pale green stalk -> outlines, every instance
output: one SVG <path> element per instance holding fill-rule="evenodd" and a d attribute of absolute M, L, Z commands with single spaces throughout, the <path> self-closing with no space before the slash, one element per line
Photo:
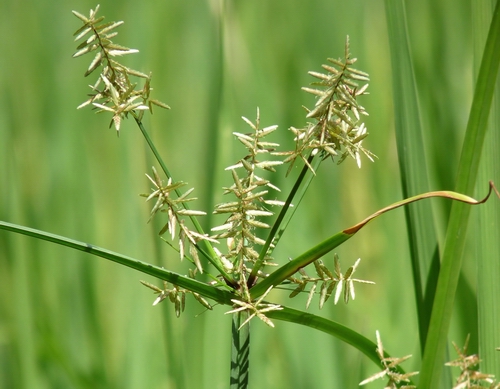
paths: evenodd
<path fill-rule="evenodd" d="M 208 242 L 204 241 L 201 245 L 199 243 L 197 246 L 199 250 L 207 259 L 219 272 L 226 280 L 230 278 L 220 260 L 217 255 L 213 249 L 212 245 Z M 168 169 L 155 146 L 153 141 L 144 127 L 141 120 L 134 114 L 134 118 L 148 144 L 160 166 L 167 177 L 170 178 L 172 177 Z M 204 233 L 203 229 L 195 216 L 189 216 L 198 233 L 202 234 Z M 180 191 L 177 188 L 175 191 L 178 197 L 182 196 L 181 195 Z M 190 207 L 185 203 L 182 204 L 187 210 Z M 204 250 L 203 250 L 202 246 L 204 246 L 208 253 Z"/>
<path fill-rule="evenodd" d="M 249 318 L 249 311 L 240 311 L 240 312 L 232 314 L 232 333 L 231 356 L 231 363 L 230 386 L 231 389 L 247 389 L 249 378 L 249 365 L 250 343 L 250 322 L 242 326 L 242 324 Z"/>
<path fill-rule="evenodd" d="M 271 244 L 277 245 L 289 222 L 291 217 L 297 208 L 308 187 L 314 176 L 312 174 L 307 181 L 302 185 L 305 176 L 310 171 L 307 165 L 304 165 L 282 208 L 276 220 L 273 225 L 264 245 L 261 250 L 259 257 L 252 269 L 248 282 L 249 285 L 253 285 L 258 272 L 261 268 L 266 256 L 269 252 Z M 299 201 L 292 207 L 292 202 L 298 191 L 299 193 Z M 280 229 L 281 224 L 285 219 L 287 212 L 289 212 L 283 228 Z M 311 164 L 313 157 L 312 154 L 308 159 L 308 163 Z M 320 159 L 317 159 L 318 163 L 316 167 L 319 166 Z M 301 188 L 300 193 L 299 188 Z"/>

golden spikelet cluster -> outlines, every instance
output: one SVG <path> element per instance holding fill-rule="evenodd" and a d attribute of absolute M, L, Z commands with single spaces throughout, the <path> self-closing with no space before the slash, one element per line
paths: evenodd
<path fill-rule="evenodd" d="M 270 188 L 279 191 L 270 181 L 262 177 L 261 172 L 266 171 L 275 172 L 274 166 L 282 165 L 282 161 L 261 160 L 261 156 L 273 154 L 277 144 L 264 141 L 265 137 L 276 130 L 278 126 L 272 126 L 261 129 L 259 113 L 257 109 L 257 118 L 254 124 L 249 119 L 243 118 L 246 123 L 251 127 L 252 132 L 246 134 L 235 132 L 236 138 L 248 149 L 248 154 L 235 164 L 225 169 L 231 171 L 234 184 L 224 189 L 224 193 L 233 195 L 235 200 L 217 205 L 213 214 L 228 214 L 229 216 L 222 225 L 211 229 L 215 232 L 214 239 L 226 239 L 228 247 L 228 252 L 221 255 L 230 268 L 239 275 L 250 270 L 252 264 L 258 260 L 259 254 L 255 247 L 264 245 L 265 241 L 257 236 L 256 229 L 267 229 L 271 226 L 260 219 L 274 215 L 269 206 L 283 206 L 283 202 L 267 198 L 268 193 Z"/>
<path fill-rule="evenodd" d="M 114 124 L 116 131 L 119 132 L 122 120 L 130 113 L 134 113 L 141 119 L 145 110 L 152 110 L 153 105 L 169 109 L 167 105 L 157 100 L 150 98 L 151 86 L 151 76 L 125 66 L 114 59 L 119 56 L 138 53 L 137 49 L 132 49 L 113 43 L 112 39 L 118 34 L 115 30 L 118 26 L 122 25 L 124 21 L 103 23 L 104 17 L 97 17 L 99 4 L 87 17 L 73 10 L 74 15 L 82 21 L 83 25 L 74 33 L 76 41 L 83 40 L 78 46 L 73 58 L 91 53 L 95 53 L 94 57 L 85 73 L 85 78 L 96 70 L 101 69 L 100 74 L 96 82 L 90 86 L 92 91 L 89 98 L 77 108 L 81 108 L 91 104 L 100 112 L 109 112 L 113 115 L 110 125 Z M 137 83 L 132 82 L 131 77 L 141 78 L 145 80 L 143 88 L 137 88 Z"/>
<path fill-rule="evenodd" d="M 352 67 L 357 59 L 350 56 L 349 49 L 349 39 L 347 38 L 345 48 L 345 59 L 327 59 L 331 64 L 322 66 L 328 73 L 309 72 L 310 75 L 320 80 L 311 84 L 316 88 L 304 87 L 303 90 L 318 97 L 314 109 L 308 110 L 307 119 L 314 119 L 303 128 L 290 127 L 290 130 L 295 134 L 296 150 L 279 153 L 286 156 L 285 163 L 290 162 L 289 172 L 297 159 L 302 159 L 314 173 L 314 170 L 307 160 L 309 153 L 320 153 L 321 157 L 339 158 L 337 163 L 341 163 L 348 155 L 355 159 L 359 167 L 361 166 L 360 152 L 364 154 L 373 161 L 374 154 L 362 147 L 362 141 L 368 134 L 367 129 L 361 119 L 362 115 L 368 115 L 364 107 L 357 102 L 358 97 L 367 94 L 368 83 L 360 87 L 357 82 L 369 82 L 368 74 Z"/>
<path fill-rule="evenodd" d="M 369 284 L 373 284 L 375 282 L 352 278 L 360 262 L 359 258 L 353 266 L 349 267 L 344 275 L 341 271 L 340 263 L 337 253 L 334 256 L 334 272 L 330 271 L 320 259 L 313 262 L 317 277 L 310 277 L 304 269 L 299 269 L 300 278 L 290 276 L 289 281 L 298 285 L 291 293 L 289 297 L 292 298 L 305 291 L 306 287 L 310 285 L 306 307 L 307 310 L 314 296 L 318 291 L 319 285 L 319 308 L 321 309 L 325 303 L 331 296 L 335 292 L 334 304 L 337 304 L 343 292 L 343 299 L 345 304 L 349 303 L 349 299 L 355 299 L 355 295 L 354 282 Z"/>

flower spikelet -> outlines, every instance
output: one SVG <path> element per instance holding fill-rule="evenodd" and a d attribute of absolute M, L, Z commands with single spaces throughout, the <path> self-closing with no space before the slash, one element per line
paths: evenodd
<path fill-rule="evenodd" d="M 361 121 L 361 117 L 368 114 L 365 109 L 357 101 L 358 97 L 367 94 L 368 83 L 360 87 L 357 82 L 369 82 L 368 74 L 352 67 L 356 60 L 349 54 L 349 40 L 347 36 L 344 59 L 328 59 L 330 64 L 321 66 L 327 73 L 321 73 L 312 71 L 308 73 L 319 80 L 311 84 L 316 88 L 304 87 L 303 90 L 316 96 L 317 100 L 314 108 L 308 111 L 307 118 L 314 120 L 301 129 L 293 127 L 289 129 L 295 134 L 296 150 L 278 153 L 287 156 L 285 163 L 290 162 L 289 172 L 297 158 L 302 159 L 314 173 L 314 171 L 307 161 L 307 156 L 311 153 L 315 154 L 319 152 L 323 158 L 329 157 L 334 158 L 339 157 L 338 163 L 341 163 L 348 155 L 355 159 L 359 167 L 361 166 L 360 152 L 364 154 L 373 161 L 374 154 L 362 147 L 362 140 L 368 135 L 366 127 Z"/>
<path fill-rule="evenodd" d="M 461 372 L 453 389 L 464 389 L 486 388 L 496 389 L 500 388 L 500 384 L 494 380 L 495 376 L 490 374 L 482 373 L 476 369 L 480 362 L 479 356 L 475 354 L 469 355 L 467 351 L 470 337 L 468 334 L 463 349 L 460 349 L 454 342 L 453 345 L 458 355 L 458 359 L 446 363 L 445 365 L 459 367 Z"/>
<path fill-rule="evenodd" d="M 237 138 L 248 150 L 248 154 L 235 164 L 225 169 L 231 171 L 234 184 L 224 189 L 224 194 L 233 194 L 237 200 L 217 205 L 213 214 L 230 214 L 222 225 L 211 229 L 215 234 L 213 238 L 227 240 L 229 252 L 223 257 L 234 265 L 236 272 L 248 271 L 246 263 L 253 263 L 260 257 L 254 245 L 264 245 L 265 241 L 257 236 L 256 229 L 266 229 L 271 227 L 260 218 L 272 216 L 273 212 L 269 210 L 269 206 L 283 206 L 283 202 L 267 198 L 269 188 L 279 191 L 271 182 L 261 176 L 261 171 L 275 172 L 274 166 L 282 165 L 282 161 L 261 160 L 261 156 L 272 153 L 279 144 L 264 141 L 264 137 L 276 130 L 278 126 L 272 126 L 261 129 L 260 124 L 259 112 L 257 109 L 257 118 L 254 124 L 246 118 L 242 119 L 254 130 L 247 134 L 235 132 L 234 134 Z"/>
<path fill-rule="evenodd" d="M 238 312 L 247 310 L 251 313 L 247 319 L 241 324 L 238 330 L 242 328 L 246 324 L 250 322 L 253 317 L 257 317 L 269 326 L 274 328 L 274 323 L 264 314 L 267 312 L 279 310 L 284 309 L 279 304 L 275 304 L 263 302 L 264 299 L 272 289 L 273 287 L 269 287 L 263 295 L 256 301 L 252 301 L 250 294 L 247 287 L 246 288 L 246 283 L 242 283 L 244 292 L 243 293 L 242 300 L 236 299 L 231 300 L 236 308 L 225 313 L 226 314 L 233 314 Z"/>
<path fill-rule="evenodd" d="M 145 286 L 153 290 L 158 296 L 154 301 L 152 305 L 154 306 L 167 299 L 174 305 L 176 315 L 178 318 L 185 308 L 185 298 L 186 294 L 192 294 L 197 301 L 204 307 L 209 310 L 213 309 L 212 305 L 199 294 L 175 285 L 170 288 L 167 282 L 163 280 L 163 289 L 160 288 L 148 282 L 140 280 L 140 282 Z M 194 279 L 195 277 L 196 270 L 190 270 L 189 277 Z"/>
<path fill-rule="evenodd" d="M 202 272 L 201 264 L 195 246 L 202 240 L 208 240 L 214 243 L 219 242 L 211 238 L 206 234 L 201 234 L 188 228 L 183 217 L 200 216 L 206 215 L 206 212 L 188 209 L 183 204 L 197 199 L 188 197 L 194 189 L 189 189 L 184 193 L 176 197 L 178 189 L 186 185 L 184 182 L 173 182 L 170 177 L 166 185 L 164 185 L 154 166 L 153 168 L 153 177 L 146 175 L 154 186 L 150 195 L 145 194 L 142 196 L 147 197 L 146 202 L 156 198 L 155 204 L 152 209 L 150 219 L 159 212 L 167 213 L 168 217 L 168 221 L 161 230 L 159 234 L 162 235 L 167 231 L 173 240 L 177 235 L 179 246 L 179 251 L 181 260 L 186 256 L 188 250 L 191 259 L 196 265 L 199 271 Z"/>
<path fill-rule="evenodd" d="M 377 346 L 376 351 L 384 368 L 381 372 L 377 373 L 362 381 L 359 385 L 361 386 L 378 379 L 386 377 L 389 380 L 384 389 L 395 389 L 399 388 L 404 389 L 413 389 L 417 387 L 413 385 L 406 385 L 406 383 L 410 383 L 410 377 L 418 374 L 418 372 L 403 373 L 397 372 L 398 365 L 410 358 L 410 355 L 400 358 L 390 357 L 386 357 L 384 351 L 379 332 L 376 330 Z"/>
<path fill-rule="evenodd" d="M 347 305 L 350 299 L 355 300 L 355 295 L 354 282 L 369 284 L 374 284 L 374 282 L 370 281 L 353 278 L 354 273 L 360 263 L 360 259 L 343 274 L 341 270 L 338 256 L 335 254 L 334 271 L 329 270 L 321 260 L 317 260 L 313 262 L 317 277 L 309 276 L 303 268 L 299 269 L 300 278 L 290 276 L 289 280 L 298 286 L 289 294 L 291 299 L 300 293 L 305 291 L 306 287 L 310 285 L 306 307 L 308 308 L 319 287 L 319 308 L 321 309 L 326 301 L 330 298 L 335 290 L 335 294 L 334 303 L 337 304 L 343 291 L 344 301 Z"/>
<path fill-rule="evenodd" d="M 94 10 L 90 10 L 90 15 L 87 17 L 75 11 L 71 12 L 84 23 L 75 33 L 75 41 L 83 40 L 78 46 L 73 57 L 77 57 L 90 53 L 95 53 L 94 57 L 85 73 L 85 78 L 98 69 L 102 69 L 96 83 L 89 86 L 93 91 L 89 94 L 90 98 L 81 104 L 78 109 L 92 104 L 99 112 L 109 112 L 113 114 L 110 126 L 114 124 L 116 131 L 119 132 L 122 120 L 130 113 L 134 114 L 140 120 L 145 110 L 152 110 L 152 106 L 156 105 L 163 108 L 169 108 L 166 104 L 150 98 L 151 86 L 151 76 L 125 66 L 113 58 L 120 56 L 137 53 L 139 51 L 113 43 L 111 39 L 118 34 L 115 30 L 118 26 L 122 25 L 124 21 L 103 23 L 104 17 L 97 17 L 99 5 Z M 145 80 L 143 87 L 138 89 L 137 83 L 131 82 L 131 77 L 139 78 Z"/>

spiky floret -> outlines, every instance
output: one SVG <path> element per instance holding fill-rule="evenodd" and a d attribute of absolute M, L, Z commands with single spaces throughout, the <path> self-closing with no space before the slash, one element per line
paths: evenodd
<path fill-rule="evenodd" d="M 346 305 L 350 299 L 355 300 L 355 293 L 354 282 L 369 284 L 373 284 L 375 282 L 353 278 L 353 276 L 360 262 L 360 258 L 343 274 L 341 271 L 340 262 L 337 254 L 334 255 L 334 269 L 333 273 L 320 259 L 313 262 L 317 277 L 309 276 L 304 269 L 299 269 L 300 278 L 291 276 L 288 280 L 298 286 L 291 292 L 289 297 L 292 298 L 303 292 L 309 287 L 308 297 L 306 305 L 307 310 L 315 294 L 319 291 L 319 308 L 321 309 L 325 303 L 331 296 L 335 292 L 334 304 L 337 304 L 343 292 L 343 298 Z"/>
<path fill-rule="evenodd" d="M 153 167 L 153 175 L 148 177 L 153 185 L 151 192 L 143 196 L 155 201 L 150 217 L 160 212 L 167 213 L 167 220 L 159 235 L 168 232 L 173 240 L 177 239 L 179 256 L 193 262 L 200 274 L 203 270 L 198 255 L 202 252 L 219 271 L 222 277 L 212 276 L 216 281 L 224 280 L 227 286 L 235 289 L 240 299 L 234 299 L 235 312 L 247 309 L 268 323 L 263 313 L 280 307 L 259 300 L 253 301 L 248 289 L 255 285 L 257 278 L 268 276 L 261 271 L 261 265 L 273 265 L 271 256 L 276 232 L 273 228 L 266 242 L 258 231 L 272 227 L 265 219 L 273 215 L 272 206 L 285 206 L 278 217 L 279 221 L 291 205 L 292 195 L 286 203 L 269 197 L 269 189 L 280 190 L 267 179 L 266 173 L 275 171 L 276 166 L 290 161 L 290 170 L 297 159 L 301 159 L 315 173 L 309 161 L 318 153 L 322 158 L 339 156 L 339 163 L 350 154 L 360 166 L 360 152 L 372 159 L 373 155 L 360 145 L 367 135 L 366 128 L 361 121 L 361 115 L 367 115 L 365 110 L 357 101 L 357 97 L 366 94 L 367 84 L 359 87 L 357 81 L 368 81 L 368 75 L 351 67 L 357 60 L 350 56 L 348 39 L 345 48 L 344 60 L 327 59 L 331 63 L 322 67 L 328 73 L 308 72 L 319 81 L 303 90 L 318 97 L 315 107 L 308 111 L 307 118 L 311 120 L 303 129 L 292 128 L 296 145 L 295 151 L 277 152 L 278 144 L 264 139 L 276 130 L 277 126 L 261 128 L 259 109 L 255 123 L 243 117 L 252 130 L 248 133 L 233 132 L 235 136 L 246 148 L 248 153 L 235 164 L 227 168 L 231 173 L 234 184 L 224 189 L 224 194 L 231 194 L 236 198 L 216 206 L 214 213 L 227 215 L 223 224 L 212 229 L 214 235 L 210 237 L 204 233 L 197 220 L 204 212 L 191 210 L 186 203 L 193 200 L 190 196 L 192 189 L 182 194 L 179 190 L 186 183 L 174 182 L 143 128 L 141 121 L 144 111 L 152 111 L 153 104 L 168 109 L 166 104 L 150 98 L 151 89 L 151 76 L 121 64 L 116 57 L 135 53 L 139 51 L 116 44 L 112 40 L 117 34 L 116 29 L 123 21 L 104 23 L 104 17 L 97 17 L 98 5 L 87 17 L 73 10 L 73 14 L 84 23 L 75 33 L 75 41 L 81 41 L 73 57 L 94 53 L 93 58 L 85 73 L 85 77 L 100 69 L 100 74 L 88 98 L 79 108 L 91 105 L 99 112 L 111 112 L 111 123 L 119 133 L 122 120 L 130 113 L 138 123 L 167 177 L 165 184 Z M 313 262 L 319 277 L 310 277 L 301 269 L 301 278 L 292 277 L 287 281 L 298 285 L 292 295 L 299 293 L 309 284 L 308 306 L 319 286 L 320 308 L 335 290 L 335 303 L 343 292 L 345 302 L 354 297 L 354 282 L 366 282 L 351 278 L 360 260 L 343 275 L 336 257 L 335 271 L 331 273 L 321 261 Z M 173 290 L 166 285 L 161 289 L 147 285 L 160 294 L 155 304 L 168 297 L 176 306 L 177 315 L 182 310 L 186 291 L 174 285 Z M 222 253 L 210 244 L 223 239 L 227 241 L 228 252 Z M 272 160 L 263 156 L 284 155 L 285 161 Z M 189 216 L 196 230 L 188 227 L 183 219 Z M 136 78 L 144 80 L 143 87 L 137 87 Z M 199 246 L 200 241 L 208 241 L 206 245 Z"/>
<path fill-rule="evenodd" d="M 362 381 L 359 385 L 361 386 L 374 381 L 375 380 L 382 378 L 388 379 L 388 383 L 385 386 L 386 389 L 415 389 L 415 385 L 409 384 L 412 376 L 419 374 L 418 372 L 403 373 L 397 372 L 398 365 L 412 357 L 412 355 L 408 355 L 400 358 L 386 357 L 380 335 L 379 330 L 376 331 L 377 347 L 376 351 L 380 359 L 383 370 Z"/>
<path fill-rule="evenodd" d="M 269 210 L 269 206 L 282 206 L 283 202 L 267 198 L 269 188 L 279 191 L 277 187 L 261 176 L 261 171 L 275 172 L 274 167 L 283 163 L 283 161 L 261 160 L 261 156 L 273 153 L 278 144 L 264 141 L 264 137 L 276 130 L 278 126 L 272 126 L 261 129 L 259 111 L 257 109 L 257 118 L 254 124 L 246 118 L 242 119 L 253 129 L 251 133 L 246 134 L 235 132 L 234 134 L 237 138 L 248 150 L 248 154 L 235 164 L 225 169 L 231 171 L 234 184 L 224 189 L 224 194 L 233 194 L 237 200 L 217 205 L 214 211 L 215 214 L 230 214 L 223 224 L 211 230 L 216 233 L 212 238 L 219 239 L 227 239 L 229 253 L 223 254 L 224 260 L 232 264 L 232 268 L 238 273 L 246 271 L 260 256 L 254 246 L 258 245 L 263 246 L 266 242 L 256 235 L 256 229 L 266 229 L 271 227 L 260 218 L 272 216 L 273 212 Z"/>
<path fill-rule="evenodd" d="M 192 210 L 182 206 L 186 203 L 197 199 L 188 197 L 193 190 L 193 187 L 178 197 L 176 191 L 187 184 L 183 182 L 173 182 L 170 177 L 165 185 L 154 167 L 153 169 L 153 177 L 146 175 L 154 186 L 150 194 L 142 194 L 148 200 L 157 199 L 152 209 L 150 219 L 159 212 L 165 212 L 168 216 L 168 221 L 161 230 L 159 234 L 162 235 L 168 231 L 172 239 L 178 237 L 179 251 L 181 260 L 185 258 L 187 251 L 200 272 L 204 272 L 203 271 L 196 247 L 199 241 L 208 240 L 214 243 L 219 243 L 214 239 L 210 238 L 207 234 L 201 234 L 188 228 L 184 221 L 184 217 L 197 216 L 202 216 L 207 214 L 202 211 Z"/>
<path fill-rule="evenodd" d="M 291 127 L 290 130 L 295 134 L 296 150 L 279 153 L 286 156 L 285 163 L 290 162 L 289 172 L 297 159 L 302 159 L 314 173 L 314 170 L 307 161 L 309 154 L 319 153 L 323 158 L 330 157 L 334 159 L 339 156 L 338 163 L 341 163 L 348 155 L 355 159 L 359 167 L 361 166 L 360 153 L 364 153 L 372 162 L 374 155 L 362 146 L 362 140 L 368 135 L 366 127 L 361 121 L 361 115 L 368 115 L 365 109 L 358 103 L 357 97 L 367 94 L 368 83 L 360 87 L 357 82 L 369 82 L 368 74 L 352 67 L 357 59 L 350 56 L 349 49 L 349 40 L 347 36 L 345 47 L 345 59 L 327 59 L 331 64 L 322 66 L 328 73 L 309 72 L 310 75 L 320 80 L 311 84 L 317 88 L 304 87 L 303 90 L 318 97 L 314 108 L 308 111 L 307 118 L 315 120 L 302 128 Z"/>
<path fill-rule="evenodd" d="M 96 53 L 85 74 L 86 77 L 101 67 L 99 78 L 93 85 L 89 85 L 92 90 L 87 100 L 77 108 L 81 108 L 91 104 L 101 112 L 109 112 L 113 114 L 110 126 L 114 123 L 115 129 L 119 132 L 122 120 L 130 113 L 135 113 L 140 120 L 145 110 L 152 110 L 153 105 L 169 109 L 168 105 L 150 98 L 151 86 L 151 76 L 127 67 L 116 61 L 114 57 L 137 53 L 137 49 L 132 49 L 113 43 L 111 39 L 118 34 L 115 30 L 118 26 L 122 25 L 124 21 L 103 23 L 104 17 L 96 17 L 99 5 L 94 10 L 90 10 L 89 18 L 75 11 L 71 12 L 82 21 L 83 25 L 74 33 L 76 42 L 83 39 L 73 57 L 78 57 L 90 53 Z M 131 82 L 131 77 L 137 77 L 145 80 L 143 88 L 137 88 L 137 83 Z"/>
<path fill-rule="evenodd" d="M 500 389 L 500 383 L 495 380 L 495 376 L 491 374 L 486 374 L 479 371 L 478 367 L 481 361 L 477 354 L 468 354 L 468 348 L 470 337 L 470 333 L 466 339 L 464 347 L 461 350 L 453 341 L 453 345 L 458 355 L 457 359 L 446 363 L 445 366 L 459 367 L 461 371 L 460 376 L 456 379 L 456 383 L 453 389 L 472 389 L 479 388 Z"/>

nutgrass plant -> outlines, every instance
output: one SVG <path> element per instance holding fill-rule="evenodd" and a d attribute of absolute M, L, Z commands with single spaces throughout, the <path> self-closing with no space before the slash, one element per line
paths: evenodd
<path fill-rule="evenodd" d="M 444 250 L 439 250 L 429 200 L 405 208 L 410 239 L 413 280 L 407 277 L 415 292 L 419 334 L 423 357 L 410 371 L 421 371 L 416 377 L 395 367 L 407 357 L 389 359 L 382 344 L 399 337 L 394 334 L 360 335 L 354 325 L 346 327 L 320 316 L 287 307 L 288 302 L 276 301 L 283 292 L 277 289 L 289 289 L 288 294 L 305 295 L 304 304 L 330 306 L 342 296 L 346 302 L 353 296 L 354 275 L 363 274 L 364 259 L 350 267 L 336 257 L 317 259 L 351 237 L 371 219 L 345 229 L 299 255 L 293 251 L 289 262 L 272 252 L 280 239 L 294 234 L 292 221 L 284 235 L 283 229 L 292 210 L 309 209 L 307 193 L 301 206 L 299 200 L 317 173 L 319 180 L 329 167 L 317 167 L 326 155 L 341 160 L 342 152 L 358 161 L 364 129 L 356 113 L 363 113 L 355 98 L 366 90 L 348 83 L 332 100 L 333 85 L 319 85 L 305 90 L 319 96 L 315 105 L 306 115 L 311 124 L 291 131 L 299 144 L 280 155 L 275 142 L 261 140 L 261 136 L 274 131 L 275 127 L 261 126 L 259 112 L 255 120 L 247 120 L 235 136 L 247 149 L 247 156 L 231 166 L 226 192 L 215 212 L 225 215 L 219 228 L 212 231 L 198 222 L 199 212 L 183 206 L 190 200 L 190 191 L 180 192 L 183 182 L 175 182 L 162 160 L 154 142 L 143 124 L 145 111 L 166 105 L 150 98 L 150 76 L 115 62 L 113 55 L 134 52 L 107 41 L 116 23 L 91 31 L 99 22 L 91 17 L 79 15 L 91 34 L 90 41 L 78 47 L 80 52 L 98 42 L 88 73 L 101 71 L 99 84 L 93 84 L 89 104 L 110 114 L 110 123 L 123 133 L 123 118 L 132 117 L 155 155 L 157 168 L 148 173 L 152 191 L 145 196 L 152 203 L 153 226 L 163 216 L 167 218 L 156 230 L 175 236 L 175 254 L 194 265 L 187 276 L 165 270 L 176 267 L 173 258 L 156 266 L 82 242 L 3 222 L 1 228 L 54 242 L 112 260 L 169 282 L 166 286 L 152 280 L 144 283 L 159 294 L 154 303 L 171 300 L 176 316 L 183 310 L 186 293 L 195 296 L 186 309 L 198 300 L 203 308 L 233 314 L 232 324 L 209 330 L 208 337 L 231 331 L 232 342 L 231 385 L 243 388 L 247 382 L 250 327 L 258 330 L 258 319 L 269 325 L 285 321 L 312 327 L 333 335 L 358 348 L 378 365 L 380 373 L 364 374 L 363 384 L 383 378 L 392 387 L 403 385 L 406 378 L 421 387 L 463 387 L 493 380 L 487 373 L 498 374 L 497 307 L 498 251 L 494 249 L 498 235 L 498 215 L 491 211 L 479 216 L 481 234 L 477 237 L 491 240 L 479 243 L 482 254 L 477 256 L 478 272 L 478 321 L 470 320 L 473 309 L 469 309 L 462 324 L 471 335 L 470 342 L 455 340 L 457 355 L 453 349 L 446 358 L 444 348 L 451 343 L 447 336 L 465 238 L 457 238 L 456 229 L 464 234 L 469 206 L 452 210 Z M 404 198 L 429 191 L 425 169 L 417 169 L 425 153 L 405 22 L 406 18 L 403 2 L 386 1 L 390 42 L 399 155 Z M 498 67 L 498 13 L 496 9 L 484 52 L 481 38 L 477 38 L 481 61 L 458 176 L 457 191 L 472 194 L 479 157 Z M 51 355 L 67 373 L 72 387 L 114 387 L 105 364 L 94 366 L 95 372 L 87 374 L 73 366 L 84 360 L 106 361 L 102 354 L 82 351 L 82 360 L 65 362 L 65 351 L 56 340 L 56 336 L 41 322 L 38 328 L 45 338 L 38 356 Z M 170 380 L 168 387 L 186 387 L 188 381 L 183 373 L 196 374 L 196 361 L 182 359 L 183 344 L 173 347 L 177 340 L 169 338 L 176 328 L 165 311 L 165 336 L 168 340 Z M 279 170 L 280 156 L 302 169 L 291 189 L 288 203 L 273 200 L 281 197 L 268 180 L 273 176 L 259 170 Z M 18 359 L 24 362 L 25 378 L 4 382 L 29 387 L 36 366 L 27 362 L 33 345 L 28 339 L 20 343 Z M 351 64 L 347 46 L 344 56 L 324 69 L 325 74 L 312 73 L 323 84 L 336 80 L 335 74 Z M 478 186 L 478 196 L 482 198 L 488 181 L 499 173 L 490 171 L 498 154 L 490 141 L 491 155 L 484 153 L 485 167 Z M 127 309 L 111 280 L 106 280 L 108 295 L 102 297 L 117 311 Z M 107 343 L 95 318 L 82 318 L 94 327 L 90 343 Z M 462 369 L 452 373 L 462 381 L 455 383 L 441 372 L 446 359 Z M 449 192 L 431 192 L 413 199 L 437 195 L 476 203 L 471 197 Z M 157 355 L 140 355 L 140 344 L 130 356 L 129 364 L 146 357 L 157 370 Z M 98 282 L 88 267 L 76 275 L 89 283 Z M 250 384 L 265 370 L 252 363 Z M 472 345 L 479 345 L 482 376 L 474 369 L 478 359 Z M 209 342 L 205 352 L 210 356 L 217 355 L 217 347 Z M 358 296 L 382 283 L 377 280 L 377 285 L 357 287 Z M 25 291 L 21 276 L 13 285 L 15 290 Z M 76 320 L 63 325 L 68 332 L 80 324 Z M 270 218 L 270 212 L 281 205 L 277 219 Z M 111 221 L 107 224 L 114 232 L 122 228 Z M 300 359 L 310 359 L 310 344 Z M 191 321 L 201 321 L 213 313 L 205 313 Z M 21 323 L 30 323 L 30 316 L 22 315 Z M 131 336 L 122 349 L 137 341 Z M 196 338 L 189 347 L 201 348 Z M 72 284 L 64 292 L 70 300 Z M 88 312 L 97 315 L 96 307 L 89 306 Z M 47 366 L 45 371 L 54 376 L 53 367 Z M 276 152 L 276 159 L 261 161 Z M 271 261 L 277 261 L 279 268 L 269 267 Z M 180 320 L 189 325 L 186 313 Z M 268 330 L 279 334 L 283 327 Z M 493 206 L 491 200 L 479 209 Z M 122 196 L 121 192 L 112 196 L 115 200 Z M 238 200 L 225 200 L 233 194 Z M 134 325 L 143 326 L 139 317 Z M 126 207 L 134 207 L 134 198 Z M 366 74 L 353 72 L 363 79 Z M 131 135 L 128 130 L 120 139 Z M 439 271 L 439 252 L 442 258 Z M 375 322 L 384 318 L 374 317 Z"/>

